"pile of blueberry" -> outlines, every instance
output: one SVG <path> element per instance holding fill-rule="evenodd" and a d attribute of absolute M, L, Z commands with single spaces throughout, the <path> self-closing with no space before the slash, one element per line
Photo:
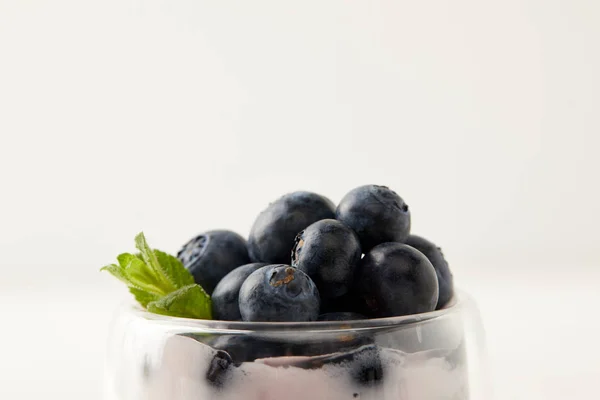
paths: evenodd
<path fill-rule="evenodd" d="M 409 208 L 400 196 L 385 186 L 365 185 L 354 189 L 345 195 L 337 207 L 327 198 L 311 192 L 294 192 L 285 195 L 269 205 L 257 218 L 252 227 L 248 240 L 231 231 L 210 231 L 193 238 L 178 252 L 178 257 L 200 285 L 212 296 L 214 319 L 234 321 L 291 321 L 348 320 L 406 315 L 432 311 L 445 306 L 453 295 L 452 275 L 440 249 L 424 238 L 410 234 L 411 218 Z"/>

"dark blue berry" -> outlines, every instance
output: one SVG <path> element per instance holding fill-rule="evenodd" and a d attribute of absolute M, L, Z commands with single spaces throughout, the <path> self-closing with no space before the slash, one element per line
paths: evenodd
<path fill-rule="evenodd" d="M 445 259 L 441 249 L 431 242 L 421 237 L 414 235 L 410 235 L 405 243 L 415 248 L 425 255 L 432 264 L 436 271 L 439 287 L 439 297 L 436 309 L 439 309 L 445 306 L 453 296 L 453 276 Z"/>
<path fill-rule="evenodd" d="M 239 309 L 239 292 L 243 283 L 250 274 L 260 268 L 268 264 L 260 263 L 251 263 L 236 268 L 221 279 L 215 288 L 211 296 L 213 312 L 213 318 L 218 320 L 235 321 L 241 320 L 241 315 Z"/>
<path fill-rule="evenodd" d="M 303 356 L 318 356 L 349 351 L 351 351 L 361 346 L 372 344 L 374 340 L 372 336 L 366 333 L 360 332 L 348 332 L 347 334 L 341 335 L 334 339 L 332 338 L 317 337 L 312 341 L 305 340 L 303 343 L 293 347 L 294 355 Z"/>
<path fill-rule="evenodd" d="M 210 295 L 215 287 L 222 278 L 238 266 L 249 263 L 249 258 L 245 239 L 236 233 L 224 230 L 214 230 L 197 236 L 184 245 L 177 255 L 184 265 L 190 272 L 193 276 L 196 282 Z"/>
<path fill-rule="evenodd" d="M 384 243 L 375 247 L 362 259 L 358 270 L 356 282 L 356 289 L 366 315 L 374 317 L 385 317 L 407 315 L 433 311 L 438 301 L 438 284 L 435 270 L 427 257 L 414 248 L 404 244 L 396 243 Z"/>
<path fill-rule="evenodd" d="M 273 321 L 291 322 L 312 321 L 316 320 L 319 314 L 320 300 L 318 291 L 313 281 L 303 272 L 288 265 L 269 265 L 259 269 L 251 274 L 242 285 L 239 295 L 239 304 L 241 316 L 244 321 Z"/>
<path fill-rule="evenodd" d="M 244 362 L 251 362 L 257 359 L 275 357 L 293 356 L 303 354 L 296 354 L 292 344 L 282 341 L 270 340 L 248 335 L 219 335 L 212 341 L 208 343 L 212 348 L 226 351 L 231 357 L 234 363 L 238 365 Z"/>
<path fill-rule="evenodd" d="M 318 317 L 318 321 L 344 321 L 359 320 L 366 319 L 366 317 L 360 314 L 352 312 L 332 312 L 323 314 Z"/>
<path fill-rule="evenodd" d="M 355 271 L 362 254 L 358 238 L 354 231 L 339 221 L 331 219 L 326 219 L 315 222 L 302 231 L 296 236 L 295 243 L 292 253 L 292 265 L 309 275 L 317 285 L 322 301 L 344 295 L 352 285 Z"/>
<path fill-rule="evenodd" d="M 395 192 L 384 186 L 366 185 L 354 189 L 344 196 L 336 210 L 336 218 L 354 230 L 359 238 L 363 252 L 366 252 L 378 244 L 386 242 L 404 242 L 409 235 L 411 222 L 410 213 L 407 205 Z"/>
<path fill-rule="evenodd" d="M 296 234 L 316 221 L 335 217 L 335 206 L 329 199 L 314 193 L 300 191 L 287 194 L 270 204 L 257 218 L 252 226 L 248 241 L 248 247 L 251 259 L 255 262 L 279 263 L 290 264 L 290 254 Z"/>
<path fill-rule="evenodd" d="M 317 356 L 353 350 L 361 346 L 373 343 L 373 339 L 369 334 L 361 332 L 354 332 L 343 335 L 326 337 L 318 336 L 292 340 L 288 337 L 276 337 L 266 338 L 246 334 L 242 335 L 220 335 L 214 338 L 201 337 L 197 335 L 193 338 L 207 344 L 214 349 L 226 351 L 232 358 L 234 365 L 238 365 L 244 362 L 251 362 L 257 359 L 276 357 L 311 356 Z"/>
<path fill-rule="evenodd" d="M 326 365 L 337 365 L 348 370 L 351 377 L 355 383 L 366 386 L 370 386 L 379 383 L 384 378 L 384 370 L 380 355 L 380 349 L 375 345 L 365 345 L 354 350 L 339 354 L 316 357 L 311 357 L 310 359 L 293 362 L 292 366 L 305 369 L 318 369 Z"/>
<path fill-rule="evenodd" d="M 344 295 L 337 298 L 332 299 L 328 299 L 325 301 L 322 300 L 321 305 L 321 314 L 332 313 L 344 312 L 355 313 L 360 313 L 362 309 L 360 300 L 356 293 L 355 285 L 351 289 L 351 290 Z"/>
<path fill-rule="evenodd" d="M 384 377 L 384 371 L 379 352 L 379 347 L 371 346 L 354 355 L 354 364 L 351 370 L 351 376 L 357 384 L 368 386 L 375 385 L 381 382 Z"/>
<path fill-rule="evenodd" d="M 206 374 L 206 379 L 213 385 L 219 388 L 223 387 L 229 377 L 233 363 L 232 359 L 228 353 L 224 351 L 219 350 L 215 352 L 215 353 L 209 364 Z"/>

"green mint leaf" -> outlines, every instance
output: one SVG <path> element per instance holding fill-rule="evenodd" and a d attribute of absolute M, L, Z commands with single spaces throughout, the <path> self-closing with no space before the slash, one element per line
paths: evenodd
<path fill-rule="evenodd" d="M 124 268 L 128 266 L 129 264 L 133 263 L 137 263 L 138 261 L 143 263 L 143 259 L 142 261 L 141 256 L 142 255 L 138 256 L 128 253 L 123 253 L 116 257 L 118 261 L 120 266 Z"/>
<path fill-rule="evenodd" d="M 135 287 L 161 296 L 169 293 L 162 288 L 163 285 L 141 259 L 137 256 L 127 253 L 123 253 L 117 257 L 122 270 L 128 280 L 127 284 L 131 287 Z"/>
<path fill-rule="evenodd" d="M 170 281 L 162 272 L 155 254 L 149 246 L 143 233 L 139 233 L 135 238 L 135 243 L 136 247 L 140 252 L 142 258 L 149 270 L 154 276 L 156 281 L 165 284 L 169 287 L 164 287 L 166 294 L 177 289 L 177 288 L 171 285 Z"/>
<path fill-rule="evenodd" d="M 161 296 L 156 294 L 145 291 L 134 287 L 130 287 L 129 289 L 130 293 L 132 293 L 137 301 L 144 307 L 147 307 L 148 303 L 149 303 L 160 300 Z"/>
<path fill-rule="evenodd" d="M 144 261 L 150 268 L 156 277 L 158 282 L 160 282 L 161 287 L 167 294 L 180 288 L 176 283 L 174 277 L 169 275 L 169 271 L 161 266 L 154 251 L 148 245 L 143 233 L 139 233 L 135 238 L 136 247 L 140 252 Z"/>
<path fill-rule="evenodd" d="M 195 282 L 193 277 L 190 272 L 186 269 L 178 258 L 158 250 L 154 250 L 154 253 L 163 272 L 176 287 L 181 288 L 185 286 L 194 284 Z"/>
<path fill-rule="evenodd" d="M 178 317 L 204 319 L 212 319 L 212 306 L 210 297 L 199 285 L 191 284 L 171 293 L 157 301 L 152 302 L 147 305 L 148 311 L 164 315 Z"/>
<path fill-rule="evenodd" d="M 146 283 L 140 276 L 143 276 L 143 269 L 141 269 L 145 264 L 140 260 L 128 253 L 125 253 L 118 256 L 119 265 L 114 264 L 108 265 L 102 268 L 101 271 L 107 271 L 127 285 L 130 291 L 141 305 L 145 307 L 150 302 L 160 299 L 164 295 L 156 287 Z"/>
<path fill-rule="evenodd" d="M 110 273 L 115 277 L 128 285 L 130 284 L 129 278 L 127 276 L 125 272 L 121 267 L 120 265 L 112 264 L 111 264 L 101 268 L 101 271 L 106 271 Z"/>
<path fill-rule="evenodd" d="M 212 306 L 210 297 L 200 286 L 195 284 L 193 276 L 183 265 L 179 259 L 161 251 L 151 249 L 142 232 L 135 237 L 136 248 L 140 251 L 136 254 L 122 253 L 117 258 L 118 264 L 111 264 L 100 269 L 110 273 L 126 284 L 137 301 L 151 312 L 173 316 L 208 319 L 212 318 Z"/>

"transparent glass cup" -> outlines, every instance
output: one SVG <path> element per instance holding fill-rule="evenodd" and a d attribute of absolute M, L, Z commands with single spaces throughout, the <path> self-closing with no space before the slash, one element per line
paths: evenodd
<path fill-rule="evenodd" d="M 440 400 L 489 399 L 490 393 L 487 376 L 483 332 L 478 311 L 472 299 L 460 291 L 445 309 L 419 315 L 352 321 L 295 323 L 260 323 L 212 321 L 166 317 L 149 313 L 135 305 L 124 305 L 118 311 L 110 335 L 105 378 L 105 400 L 195 400 L 216 399 L 239 400 L 353 399 Z"/>

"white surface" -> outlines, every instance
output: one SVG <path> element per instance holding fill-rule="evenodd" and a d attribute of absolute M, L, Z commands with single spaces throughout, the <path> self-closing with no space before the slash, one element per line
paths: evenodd
<path fill-rule="evenodd" d="M 521 283 L 509 282 L 499 274 L 493 282 L 476 277 L 461 279 L 478 301 L 486 327 L 490 362 L 494 380 L 496 399 L 540 400 L 591 399 L 597 391 L 597 380 L 600 376 L 598 338 L 600 334 L 600 324 L 596 318 L 600 300 L 596 282 L 600 279 L 600 273 L 590 274 L 581 269 L 572 268 L 570 272 L 587 274 L 589 284 L 583 285 L 568 276 L 548 275 L 543 279 L 544 285 L 531 285 L 539 277 L 524 275 Z M 3 310 L 3 330 L 0 348 L 0 399 L 78 399 L 101 400 L 102 360 L 111 313 L 125 294 L 123 288 L 107 279 L 94 289 L 71 291 L 59 287 L 40 289 L 34 292 L 8 291 L 0 292 L 0 303 L 20 305 Z"/>
<path fill-rule="evenodd" d="M 246 234 L 257 212 L 283 192 L 299 189 L 319 191 L 338 201 L 347 190 L 362 183 L 384 183 L 401 193 L 413 211 L 413 230 L 441 244 L 463 286 L 478 294 L 490 332 L 491 349 L 501 373 L 501 398 L 593 398 L 600 374 L 588 356 L 598 357 L 598 323 L 587 315 L 597 315 L 598 228 L 600 221 L 600 193 L 598 181 L 600 133 L 600 2 L 593 0 L 510 0 L 492 3 L 474 0 L 406 1 L 379 0 L 356 2 L 338 0 L 274 1 L 196 0 L 0 1 L 0 311 L 7 316 L 0 332 L 0 398 L 95 398 L 101 366 L 102 344 L 110 311 L 121 291 L 96 271 L 121 251 L 131 250 L 135 233 L 143 229 L 154 246 L 172 252 L 199 230 L 228 227 Z"/>

